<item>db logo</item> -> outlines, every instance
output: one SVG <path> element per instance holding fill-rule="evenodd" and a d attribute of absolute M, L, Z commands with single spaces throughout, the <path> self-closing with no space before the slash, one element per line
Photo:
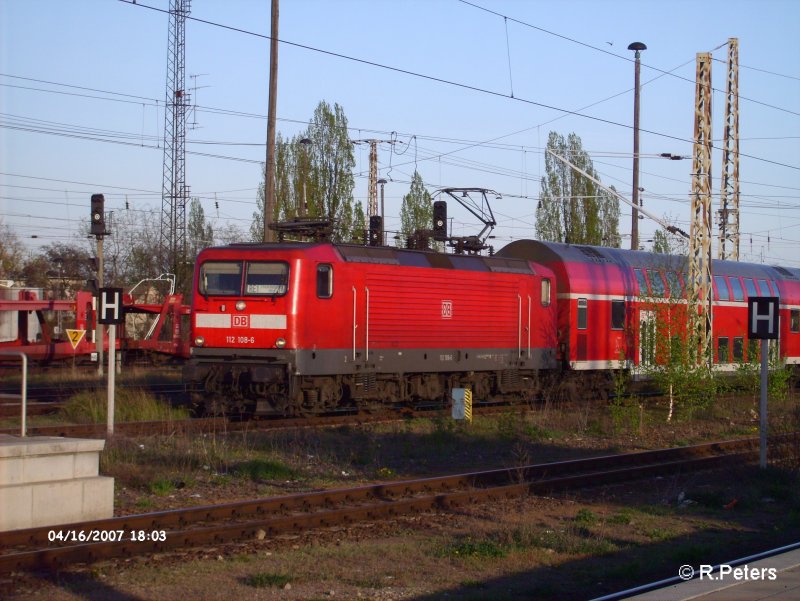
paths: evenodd
<path fill-rule="evenodd" d="M 249 315 L 232 315 L 232 327 L 245 328 L 249 327 Z"/>
<path fill-rule="evenodd" d="M 448 300 L 443 300 L 441 306 L 441 315 L 442 319 L 451 319 L 453 315 L 453 305 L 452 301 Z"/>

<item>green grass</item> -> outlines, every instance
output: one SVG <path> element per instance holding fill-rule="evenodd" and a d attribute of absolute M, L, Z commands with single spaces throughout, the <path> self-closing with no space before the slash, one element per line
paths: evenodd
<path fill-rule="evenodd" d="M 297 477 L 296 472 L 288 466 L 278 461 L 261 459 L 253 459 L 240 464 L 233 469 L 233 473 L 237 476 L 256 481 L 283 480 L 294 479 Z"/>
<path fill-rule="evenodd" d="M 247 585 L 257 588 L 283 588 L 291 581 L 291 577 L 282 574 L 266 573 L 258 573 L 247 577 L 245 581 Z"/>
<path fill-rule="evenodd" d="M 114 413 L 115 421 L 120 422 L 149 421 L 161 421 L 185 419 L 189 417 L 188 409 L 180 408 L 174 408 L 164 401 L 155 397 L 141 389 L 130 389 L 124 388 L 116 390 Z M 96 389 L 79 393 L 69 398 L 60 412 L 65 418 L 78 423 L 103 423 L 107 421 L 108 398 L 105 390 Z"/>

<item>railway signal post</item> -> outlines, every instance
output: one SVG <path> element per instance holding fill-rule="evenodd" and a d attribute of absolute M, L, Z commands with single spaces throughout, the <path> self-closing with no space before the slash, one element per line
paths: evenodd
<path fill-rule="evenodd" d="M 97 322 L 109 326 L 108 380 L 107 435 L 112 436 L 114 432 L 115 388 L 116 325 L 124 323 L 122 288 L 102 288 L 99 290 Z"/>
<path fill-rule="evenodd" d="M 759 436 L 760 440 L 760 457 L 759 462 L 762 469 L 767 467 L 767 399 L 769 366 L 768 359 L 769 341 L 779 339 L 779 297 L 753 297 L 748 300 L 748 339 L 753 340 L 761 340 L 761 383 Z"/>

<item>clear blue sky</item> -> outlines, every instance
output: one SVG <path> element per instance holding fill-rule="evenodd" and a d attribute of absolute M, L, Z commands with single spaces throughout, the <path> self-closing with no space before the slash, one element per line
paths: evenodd
<path fill-rule="evenodd" d="M 305 127 L 320 99 L 341 104 L 349 120 L 352 138 L 397 138 L 397 146 L 381 145 L 379 177 L 386 178 L 387 229 L 397 229 L 400 202 L 416 167 L 431 192 L 441 186 L 493 188 L 504 196 L 492 205 L 498 221 L 496 248 L 513 239 L 532 237 L 543 161 L 542 150 L 550 130 L 579 134 L 603 180 L 630 198 L 632 177 L 633 65 L 629 42 L 642 41 L 649 47 L 642 54 L 641 177 L 645 207 L 688 228 L 691 160 L 671 161 L 650 157 L 665 152 L 692 157 L 695 60 L 697 52 L 713 51 L 713 137 L 718 140 L 712 164 L 714 211 L 718 208 L 722 126 L 728 37 L 739 38 L 741 158 L 742 259 L 800 266 L 800 3 L 793 0 L 651 1 L 349 0 L 282 0 L 279 59 L 278 130 L 288 138 Z M 0 0 L 0 219 L 15 229 L 28 247 L 72 239 L 88 216 L 89 195 L 104 192 L 109 210 L 123 211 L 127 198 L 130 208 L 160 211 L 161 199 L 168 14 L 115 0 Z M 187 136 L 187 182 L 216 227 L 231 222 L 248 231 L 265 154 L 269 45 L 269 0 L 192 0 L 191 17 L 241 30 L 240 32 L 189 19 L 186 37 L 186 74 L 196 107 Z M 357 146 L 357 197 L 366 204 L 369 148 Z M 478 225 L 466 212 L 450 207 L 456 233 L 477 233 Z M 169 0 L 138 0 L 138 4 L 168 10 Z M 630 210 L 622 207 L 621 234 L 630 233 Z M 640 235 L 647 241 L 657 226 L 644 220 Z M 326 52 L 383 65 L 375 66 Z"/>

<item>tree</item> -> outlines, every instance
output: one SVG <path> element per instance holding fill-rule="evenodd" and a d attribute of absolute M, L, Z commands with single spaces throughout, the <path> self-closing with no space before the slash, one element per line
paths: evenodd
<path fill-rule="evenodd" d="M 0 279 L 6 280 L 13 280 L 18 277 L 23 267 L 23 246 L 16 233 L 12 231 L 10 227 L 4 224 L 0 221 Z"/>
<path fill-rule="evenodd" d="M 416 230 L 431 229 L 433 217 L 433 205 L 431 196 L 425 187 L 422 178 L 415 169 L 409 191 L 403 198 L 400 211 L 401 229 L 400 233 L 401 237 L 400 246 L 404 246 L 406 241 Z"/>
<path fill-rule="evenodd" d="M 214 241 L 214 232 L 211 224 L 206 222 L 204 211 L 199 199 L 193 198 L 190 203 L 190 207 L 187 226 L 187 251 L 189 260 L 195 259 L 202 249 L 213 245 Z"/>
<path fill-rule="evenodd" d="M 657 253 L 675 255 L 688 255 L 688 241 L 684 238 L 679 238 L 675 235 L 671 233 L 662 226 L 654 233 L 652 251 Z"/>
<path fill-rule="evenodd" d="M 548 152 L 545 156 L 545 166 L 546 172 L 541 184 L 540 198 L 536 213 L 536 228 L 538 237 L 543 240 L 576 244 L 589 244 L 616 247 L 620 247 L 619 224 L 619 203 L 614 196 L 554 157 Z M 547 146 L 548 150 L 565 158 L 594 177 L 599 179 L 588 154 L 582 149 L 581 140 L 574 132 L 566 138 L 554 132 L 550 132 Z"/>
<path fill-rule="evenodd" d="M 342 107 L 335 103 L 333 107 L 321 100 L 315 111 L 313 117 L 305 131 L 289 139 L 277 138 L 275 154 L 276 166 L 276 197 L 274 221 L 289 219 L 302 215 L 311 218 L 330 220 L 333 225 L 332 238 L 336 241 L 353 241 L 361 239 L 365 227 L 363 207 L 353 199 L 355 161 L 353 147 L 348 135 L 347 120 Z M 257 207 L 250 230 L 251 238 L 255 241 L 263 241 L 264 185 L 262 180 L 257 199 Z"/>

